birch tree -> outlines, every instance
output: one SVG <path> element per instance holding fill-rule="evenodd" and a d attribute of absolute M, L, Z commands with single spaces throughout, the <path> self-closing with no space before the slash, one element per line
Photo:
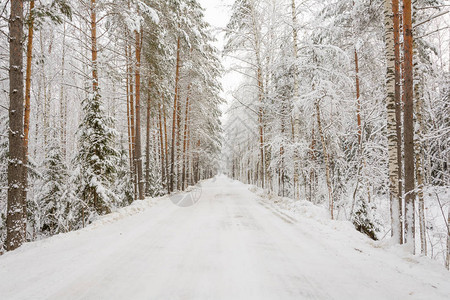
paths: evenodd
<path fill-rule="evenodd" d="M 388 142 L 389 164 L 389 182 L 391 214 L 391 226 L 393 239 L 398 243 L 403 243 L 402 238 L 402 228 L 401 224 L 402 208 L 402 199 L 399 194 L 399 180 L 398 176 L 399 172 L 398 159 L 398 144 L 396 111 L 395 76 L 395 47 L 394 32 L 393 5 L 392 0 L 385 0 L 385 30 L 386 52 L 386 61 L 387 65 L 386 78 L 386 95 L 387 117 L 387 132 Z"/>

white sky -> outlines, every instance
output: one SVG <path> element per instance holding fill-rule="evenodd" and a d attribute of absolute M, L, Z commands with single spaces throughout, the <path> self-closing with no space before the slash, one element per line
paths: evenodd
<path fill-rule="evenodd" d="M 231 7 L 235 0 L 198 0 L 199 2 L 205 10 L 205 18 L 208 23 L 214 28 L 215 37 L 217 40 L 216 47 L 221 51 L 223 50 L 224 42 L 224 33 L 222 29 L 225 28 L 229 21 L 231 14 Z M 223 77 L 221 81 L 224 91 L 222 95 L 229 103 L 231 98 L 230 92 L 236 89 L 240 79 L 237 74 L 232 72 L 228 72 Z M 225 70 L 230 67 L 230 63 L 223 59 L 222 60 Z M 226 105 L 222 109 L 224 112 L 228 106 Z"/>
<path fill-rule="evenodd" d="M 220 29 L 224 28 L 227 24 L 230 18 L 231 12 L 230 10 L 231 6 L 234 2 L 234 0 L 198 0 L 199 2 L 205 10 L 205 17 L 206 21 L 212 25 L 216 29 L 220 32 Z M 222 51 L 223 41 L 223 34 L 219 34 L 216 38 L 218 38 L 218 42 L 217 47 Z"/>

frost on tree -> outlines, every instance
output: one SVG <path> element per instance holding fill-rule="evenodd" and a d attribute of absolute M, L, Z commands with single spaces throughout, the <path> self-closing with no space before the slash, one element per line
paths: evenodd
<path fill-rule="evenodd" d="M 111 212 L 118 200 L 113 190 L 113 184 L 117 174 L 117 166 L 119 159 L 119 154 L 113 146 L 117 132 L 112 128 L 113 122 L 112 118 L 105 116 L 101 102 L 101 98 L 99 94 L 92 94 L 83 101 L 83 108 L 84 116 L 79 129 L 79 153 L 75 161 L 79 164 L 78 170 L 79 190 L 81 205 L 80 217 L 87 221 L 91 221 L 93 216 L 102 215 Z"/>
<path fill-rule="evenodd" d="M 43 181 L 41 191 L 38 196 L 39 198 L 38 208 L 41 216 L 39 223 L 40 232 L 44 235 L 49 236 L 59 233 L 69 231 L 69 227 L 66 221 L 70 208 L 70 203 L 71 197 L 69 187 L 69 177 L 67 168 L 64 163 L 61 148 L 55 143 L 51 143 L 48 147 L 46 153 L 46 158 L 44 162 L 45 172 L 43 175 Z"/>

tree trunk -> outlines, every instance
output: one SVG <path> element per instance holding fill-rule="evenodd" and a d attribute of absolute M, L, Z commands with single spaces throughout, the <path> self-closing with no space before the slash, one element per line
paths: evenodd
<path fill-rule="evenodd" d="M 150 197 L 150 143 L 150 129 L 151 111 L 150 107 L 151 101 L 151 95 L 150 91 L 151 83 L 149 79 L 148 85 L 148 89 L 147 108 L 147 113 L 146 118 L 147 116 L 146 131 L 146 168 L 145 183 L 146 181 L 145 188 L 145 194 Z"/>
<path fill-rule="evenodd" d="M 174 188 L 174 175 L 175 153 L 176 133 L 177 117 L 178 105 L 177 100 L 178 102 L 179 84 L 179 78 L 180 60 L 180 56 L 181 48 L 180 50 L 181 43 L 180 36 L 177 39 L 177 52 L 176 67 L 175 86 L 175 90 L 173 110 L 172 138 L 171 151 L 171 158 L 170 173 L 169 192 L 173 192 Z"/>
<path fill-rule="evenodd" d="M 170 174 L 168 174 L 169 172 L 169 155 L 168 153 L 169 149 L 168 142 L 167 123 L 165 109 L 164 105 L 163 108 L 163 115 L 164 127 L 165 147 L 165 157 L 166 167 L 165 165 L 166 171 L 166 181 L 167 179 L 166 185 L 168 193 L 170 193 Z"/>
<path fill-rule="evenodd" d="M 416 173 L 418 189 L 417 193 L 418 197 L 418 206 L 420 231 L 421 253 L 426 256 L 427 254 L 426 228 L 425 210 L 424 199 L 424 194 L 423 190 L 424 184 L 423 167 L 422 152 L 422 148 L 418 139 L 416 143 L 417 150 L 416 148 Z"/>
<path fill-rule="evenodd" d="M 292 0 L 291 5 L 292 20 L 293 32 L 293 40 L 294 64 L 294 101 L 297 101 L 299 94 L 299 77 L 297 65 L 298 57 L 298 37 L 297 22 L 296 5 L 295 0 Z M 297 147 L 295 147 L 294 152 L 294 199 L 300 199 L 300 182 L 299 180 L 300 176 L 299 155 Z M 292 133 L 293 143 L 295 143 L 300 133 L 299 118 L 298 113 L 294 111 L 294 117 L 292 121 Z M 296 107 L 294 102 L 294 108 Z"/>
<path fill-rule="evenodd" d="M 6 222 L 7 234 L 5 244 L 6 250 L 10 251 L 19 247 L 25 241 L 24 223 L 26 220 L 23 209 L 24 205 L 23 200 L 23 192 L 25 188 L 23 178 L 27 175 L 27 171 L 23 164 L 25 156 L 23 135 L 24 129 L 24 109 L 23 52 L 23 0 L 15 0 L 10 2 L 11 10 L 9 25 L 9 38 L 10 53 L 9 76 L 10 86 L 9 129 L 9 151 L 8 174 L 8 185 L 7 218 Z"/>
<path fill-rule="evenodd" d="M 403 0 L 403 13 L 404 43 L 405 81 L 404 85 L 405 95 L 404 120 L 404 156 L 405 178 L 405 234 L 406 242 L 411 253 L 415 253 L 415 174 L 414 151 L 414 124 L 413 113 L 414 115 L 413 100 L 414 91 L 413 82 L 413 34 L 411 8 L 411 0 Z"/>
<path fill-rule="evenodd" d="M 129 73 L 128 72 L 129 80 L 129 99 L 130 109 L 131 141 L 132 163 L 132 180 L 134 184 L 134 199 L 137 200 L 138 196 L 138 184 L 137 177 L 136 154 L 136 139 L 135 108 L 134 89 L 133 78 L 132 71 L 133 73 L 132 62 L 131 56 L 132 58 L 131 44 L 128 47 L 128 53 L 130 58 L 129 61 L 129 69 L 128 67 Z"/>
<path fill-rule="evenodd" d="M 263 108 L 264 86 L 263 79 L 261 53 L 261 44 L 260 31 L 257 25 L 257 22 L 255 14 L 255 9 L 254 4 L 250 5 L 252 19 L 253 33 L 255 48 L 256 69 L 256 73 L 258 92 L 259 107 L 258 114 L 259 131 L 260 163 L 260 177 L 261 187 L 264 188 L 266 179 L 266 161 L 264 145 L 264 134 L 263 113 L 264 115 Z"/>
<path fill-rule="evenodd" d="M 188 126 L 187 131 L 187 143 L 186 156 L 186 160 L 185 164 L 186 168 L 187 169 L 185 173 L 187 178 L 186 179 L 186 185 L 188 186 L 192 181 L 191 162 L 190 145 L 190 141 L 191 131 L 190 126 Z M 190 122 L 190 118 L 189 116 L 188 122 Z"/>
<path fill-rule="evenodd" d="M 138 185 L 137 176 L 136 153 L 136 125 L 135 121 L 136 121 L 134 92 L 134 88 L 132 70 L 133 72 L 131 65 L 132 63 L 130 59 L 130 66 L 129 70 L 130 72 L 129 76 L 130 78 L 129 82 L 130 86 L 129 85 L 130 111 L 131 134 L 132 159 L 132 180 L 134 184 L 134 199 L 137 200 L 138 198 Z M 131 45 L 129 50 L 130 58 L 131 56 Z"/>
<path fill-rule="evenodd" d="M 66 160 L 67 156 L 67 101 L 65 91 L 65 67 L 66 45 L 66 22 L 64 22 L 63 27 L 62 55 L 61 66 L 61 75 L 60 100 L 60 117 L 61 131 L 60 136 L 63 159 Z"/>
<path fill-rule="evenodd" d="M 189 84 L 188 87 L 188 91 L 185 103 L 185 120 L 184 124 L 183 141 L 183 148 L 182 169 L 182 190 L 185 190 L 186 170 L 186 158 L 187 152 L 186 154 L 187 144 L 188 123 L 189 119 L 189 98 L 190 94 L 191 84 Z"/>
<path fill-rule="evenodd" d="M 313 198 L 316 194 L 312 192 L 315 191 L 316 183 L 316 175 L 313 165 L 310 169 L 309 176 L 309 196 L 308 200 L 313 203 Z M 310 153 L 311 161 L 313 162 L 316 160 L 315 149 L 316 142 L 315 133 L 314 127 L 312 128 L 311 139 Z M 306 190 L 305 193 L 306 195 Z"/>
<path fill-rule="evenodd" d="M 31 89 L 31 78 L 32 58 L 34 27 L 34 12 L 35 0 L 30 0 L 30 12 L 28 28 L 27 47 L 27 54 L 25 88 L 25 99 L 24 132 L 24 159 L 23 164 L 25 169 L 27 168 L 28 160 L 29 129 L 30 127 L 30 111 Z M 25 187 L 23 190 L 23 212 L 25 219 L 27 216 L 27 190 Z M 23 183 L 26 188 L 28 185 L 28 179 L 27 172 L 24 172 Z M 24 238 L 26 238 L 26 222 L 24 222 Z"/>
<path fill-rule="evenodd" d="M 422 144 L 423 132 L 424 128 L 422 120 L 422 101 L 420 87 L 420 83 L 417 83 L 414 88 L 415 90 L 415 103 L 417 122 L 416 130 L 415 147 L 415 168 L 417 183 L 418 208 L 419 218 L 420 237 L 421 247 L 421 254 L 427 256 L 426 226 L 425 214 L 424 195 L 423 189 L 424 185 L 423 162 L 423 151 Z"/>
<path fill-rule="evenodd" d="M 318 101 L 316 103 L 316 109 L 318 125 L 319 133 L 321 140 L 326 169 L 326 178 L 328 190 L 329 202 L 329 206 L 331 219 L 334 219 L 334 205 L 332 187 L 330 173 L 330 168 L 329 159 L 327 151 L 326 143 L 322 127 L 320 112 L 320 105 Z"/>
<path fill-rule="evenodd" d="M 180 94 L 178 99 L 177 116 L 177 131 L 176 129 L 177 134 L 176 141 L 176 153 L 177 151 L 176 164 L 177 169 L 176 172 L 177 176 L 176 177 L 176 182 L 177 190 L 181 190 L 181 164 L 180 166 L 181 158 L 181 122 L 182 114 L 181 105 Z"/>
<path fill-rule="evenodd" d="M 38 99 L 41 100 L 37 102 L 42 102 L 42 129 L 44 144 L 44 148 L 47 144 L 48 128 L 48 113 L 49 115 L 48 104 L 49 100 L 47 89 L 48 85 L 47 83 L 46 68 L 46 61 L 44 58 L 41 63 L 41 71 L 42 89 L 42 93 L 43 99 Z M 44 37 L 42 31 L 39 32 L 40 36 L 40 51 L 44 56 L 46 49 L 45 51 L 44 42 Z"/>
<path fill-rule="evenodd" d="M 25 91 L 25 105 L 24 128 L 24 143 L 25 159 L 24 164 L 26 165 L 28 158 L 28 144 L 29 138 L 30 116 L 30 109 L 31 87 L 31 74 L 32 60 L 33 46 L 34 24 L 34 12 L 35 0 L 30 0 L 30 12 L 28 28 L 27 49 L 27 63 L 26 68 Z M 25 197 L 26 199 L 26 192 Z"/>
<path fill-rule="evenodd" d="M 98 70 L 97 59 L 98 55 L 97 42 L 97 34 L 96 27 L 97 23 L 96 16 L 96 0 L 91 0 L 91 47 L 92 69 L 92 78 L 93 88 L 94 94 L 98 93 Z"/>
<path fill-rule="evenodd" d="M 401 211 L 401 206 L 399 206 L 398 179 L 397 143 L 396 118 L 395 85 L 395 49 L 393 29 L 392 4 L 392 0 L 385 0 L 385 29 L 386 51 L 386 61 L 387 65 L 386 72 L 386 96 L 387 118 L 387 134 L 388 142 L 389 164 L 389 179 L 390 201 L 392 237 L 398 243 L 402 243 L 401 236 L 402 229 L 400 221 Z"/>
<path fill-rule="evenodd" d="M 447 253 L 446 266 L 449 271 L 450 269 L 450 209 L 448 209 L 447 226 Z"/>
<path fill-rule="evenodd" d="M 195 156 L 193 170 L 193 174 L 194 180 L 193 184 L 195 184 L 200 180 L 199 159 L 199 149 L 201 145 L 201 141 L 199 139 L 196 144 L 195 152 Z"/>
<path fill-rule="evenodd" d="M 427 256 L 426 226 L 424 196 L 423 187 L 424 189 L 424 179 L 423 156 L 424 150 L 422 145 L 423 141 L 424 128 L 422 111 L 423 107 L 422 94 L 423 96 L 423 72 L 419 66 L 418 62 L 420 62 L 420 56 L 417 45 L 414 41 L 413 44 L 413 57 L 416 63 L 413 65 L 414 81 L 415 119 L 415 137 L 414 141 L 415 153 L 415 174 L 417 182 L 417 188 L 418 214 L 420 238 L 421 250 L 421 254 Z M 417 18 L 416 13 L 417 12 L 416 7 L 418 1 L 415 1 L 413 7 L 414 12 L 412 16 L 412 22 L 415 23 Z"/>
<path fill-rule="evenodd" d="M 138 194 L 139 199 L 142 200 L 145 198 L 144 191 L 143 168 L 142 164 L 141 141 L 141 134 L 140 111 L 140 77 L 141 55 L 141 48 L 142 42 L 141 37 L 142 33 L 135 31 L 135 49 L 136 63 L 135 76 L 136 94 L 135 98 L 136 102 L 136 112 L 135 145 L 135 156 L 137 176 Z"/>
<path fill-rule="evenodd" d="M 133 153 L 132 138 L 133 132 L 132 121 L 132 117 L 131 110 L 133 110 L 133 104 L 131 100 L 130 87 L 131 86 L 130 79 L 130 70 L 129 65 L 130 63 L 129 58 L 128 45 L 125 46 L 126 66 L 126 85 L 127 107 L 127 117 L 128 139 L 129 158 L 130 168 L 130 173 L 132 177 L 134 173 L 133 170 Z"/>
<path fill-rule="evenodd" d="M 360 90 L 359 71 L 358 56 L 357 52 L 355 47 L 354 51 L 355 63 L 355 78 L 356 90 L 357 110 L 357 118 L 358 138 L 358 144 L 361 144 L 362 133 L 361 116 L 361 111 Z"/>
<path fill-rule="evenodd" d="M 264 190 L 265 185 L 266 171 L 265 166 L 264 143 L 264 136 L 263 113 L 263 101 L 262 72 L 260 67 L 258 67 L 257 77 L 258 79 L 258 83 L 259 103 L 260 107 L 258 111 L 259 133 L 260 145 L 260 167 L 261 173 L 260 171 L 261 181 L 261 186 Z"/>
<path fill-rule="evenodd" d="M 399 0 L 392 0 L 393 23 L 394 37 L 395 72 L 395 113 L 396 123 L 397 145 L 398 185 L 398 199 L 393 201 L 398 201 L 400 226 L 400 243 L 403 243 L 404 239 L 404 235 L 403 230 L 404 226 L 403 213 L 403 191 L 402 178 L 403 174 L 402 149 L 402 122 L 401 118 L 402 110 L 402 98 L 401 87 L 402 83 L 401 64 L 402 66 L 400 48 L 400 23 Z"/>
<path fill-rule="evenodd" d="M 161 104 L 159 107 L 159 128 L 160 142 L 161 170 L 161 183 L 164 189 L 166 186 L 166 167 L 165 162 L 166 158 L 165 153 L 165 146 L 164 142 L 163 133 L 162 119 Z"/>

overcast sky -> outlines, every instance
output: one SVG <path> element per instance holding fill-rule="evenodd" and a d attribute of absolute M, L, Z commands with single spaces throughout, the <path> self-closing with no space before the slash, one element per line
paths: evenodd
<path fill-rule="evenodd" d="M 227 25 L 231 15 L 230 8 L 234 1 L 235 0 L 199 0 L 199 2 L 205 10 L 205 17 L 206 21 L 210 23 L 213 27 L 219 30 Z M 223 42 L 223 34 L 219 34 L 216 38 L 218 38 L 218 45 L 221 51 L 222 50 Z"/>
<path fill-rule="evenodd" d="M 206 21 L 212 25 L 214 29 L 215 36 L 217 40 L 216 47 L 221 51 L 223 50 L 224 40 L 224 34 L 222 30 L 227 24 L 230 18 L 231 14 L 231 7 L 235 0 L 198 0 L 199 2 L 205 10 L 205 17 Z M 227 72 L 223 77 L 221 81 L 223 86 L 224 91 L 222 95 L 225 99 L 229 102 L 231 98 L 231 93 L 237 86 L 239 84 L 240 76 L 234 72 Z M 229 63 L 225 60 L 221 60 L 226 70 L 229 66 Z M 222 107 L 223 111 L 227 110 L 228 104 Z"/>

